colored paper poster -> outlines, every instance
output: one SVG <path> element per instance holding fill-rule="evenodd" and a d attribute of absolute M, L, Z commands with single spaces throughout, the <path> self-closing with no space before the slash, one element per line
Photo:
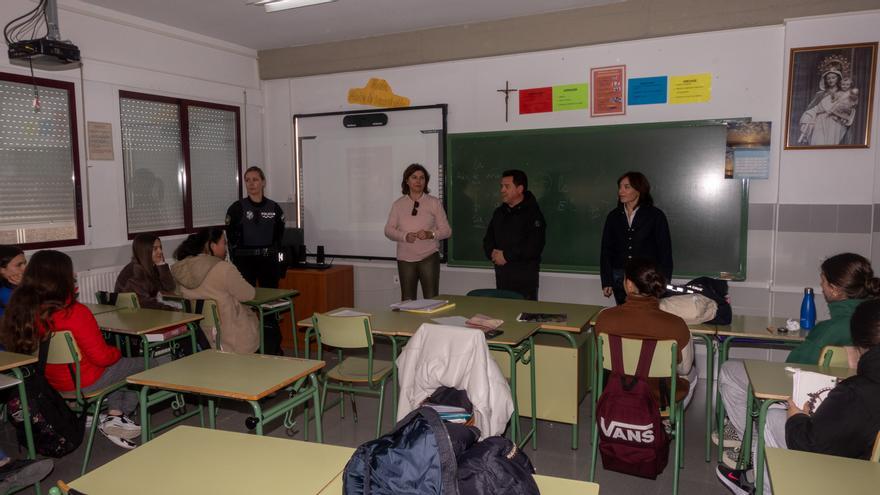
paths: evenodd
<path fill-rule="evenodd" d="M 625 65 L 596 68 L 591 68 L 592 101 L 591 116 L 625 115 L 626 111 L 625 93 L 626 89 Z"/>
<path fill-rule="evenodd" d="M 658 76 L 656 77 L 632 78 L 628 80 L 628 103 L 630 106 L 635 105 L 660 104 L 667 102 L 667 76 Z"/>
<path fill-rule="evenodd" d="M 560 111 L 586 109 L 588 106 L 588 84 L 585 83 L 581 84 L 576 84 L 553 86 L 552 91 L 552 108 L 553 112 Z"/>
<path fill-rule="evenodd" d="M 702 74 L 694 74 L 682 76 L 670 76 L 669 87 L 669 104 L 678 104 L 708 102 L 711 98 L 711 73 L 704 73 Z"/>
<path fill-rule="evenodd" d="M 552 87 L 545 87 L 541 88 L 537 88 L 523 89 L 519 91 L 519 114 L 527 114 L 549 112 L 553 111 L 553 104 L 552 100 L 553 92 Z"/>

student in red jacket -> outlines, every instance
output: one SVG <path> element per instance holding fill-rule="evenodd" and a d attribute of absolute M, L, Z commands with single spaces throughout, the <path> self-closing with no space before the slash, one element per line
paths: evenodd
<path fill-rule="evenodd" d="M 65 253 L 45 249 L 34 254 L 26 269 L 21 282 L 12 296 L 2 323 L 2 339 L 8 350 L 28 354 L 36 352 L 41 341 L 48 338 L 51 331 L 70 330 L 80 350 L 81 386 L 85 392 L 101 389 L 143 370 L 143 360 L 138 358 L 122 358 L 119 349 L 107 345 L 90 310 L 76 301 L 76 289 L 72 261 Z M 100 431 L 114 443 L 125 448 L 134 448 L 135 444 L 130 441 L 140 435 L 140 427 L 127 417 L 137 408 L 138 397 L 136 392 L 122 388 L 106 398 L 107 414 L 100 417 Z M 59 392 L 74 391 L 75 385 L 67 365 L 47 364 L 45 373 L 47 381 Z"/>

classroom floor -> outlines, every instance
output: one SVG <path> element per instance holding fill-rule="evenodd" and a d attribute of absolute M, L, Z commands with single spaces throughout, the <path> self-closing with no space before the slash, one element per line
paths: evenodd
<path fill-rule="evenodd" d="M 571 429 L 568 425 L 539 421 L 538 450 L 533 450 L 528 445 L 524 450 L 540 474 L 583 480 L 587 479 L 590 456 L 589 431 L 589 395 L 580 408 L 581 425 L 579 450 L 573 451 L 570 447 Z M 685 458 L 680 480 L 680 495 L 727 494 L 727 490 L 714 478 L 715 463 L 704 462 L 704 388 L 705 382 L 701 380 L 686 415 Z M 345 420 L 340 418 L 338 408 L 329 409 L 324 416 L 324 443 L 354 447 L 373 438 L 377 408 L 376 398 L 359 396 L 357 402 L 359 417 L 358 424 L 353 421 L 347 403 Z M 672 462 L 657 480 L 649 480 L 602 470 L 601 461 L 596 471 L 601 495 L 631 494 L 636 493 L 644 495 L 670 493 L 672 488 Z M 245 421 L 251 410 L 244 402 L 222 401 L 216 427 L 224 430 L 246 432 Z M 72 480 L 79 476 L 85 445 L 85 440 L 78 450 L 62 459 L 55 460 L 55 471 L 42 483 L 44 495 L 57 479 Z M 97 432 L 90 465 L 91 470 L 128 451 L 114 445 Z M 8 424 L 0 428 L 0 446 L 12 456 L 24 456 L 18 449 L 13 428 Z M 286 432 L 279 419 L 266 426 L 266 435 L 285 438 Z M 387 392 L 384 430 L 391 429 L 393 414 L 389 411 L 391 395 Z M 170 417 L 170 408 L 154 412 L 154 425 Z M 186 424 L 199 425 L 198 416 L 188 419 Z M 33 488 L 17 492 L 23 494 L 34 493 Z M 301 430 L 293 438 L 302 439 Z M 526 428 L 528 419 L 524 418 L 522 427 Z M 328 394 L 328 401 L 334 399 L 333 394 Z"/>

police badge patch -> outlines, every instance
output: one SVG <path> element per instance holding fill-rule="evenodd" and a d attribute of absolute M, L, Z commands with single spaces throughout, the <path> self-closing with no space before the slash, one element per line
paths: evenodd
<path fill-rule="evenodd" d="M 247 220 L 253 220 L 254 216 L 254 215 L 253 211 L 249 210 L 248 209 L 245 213 Z"/>

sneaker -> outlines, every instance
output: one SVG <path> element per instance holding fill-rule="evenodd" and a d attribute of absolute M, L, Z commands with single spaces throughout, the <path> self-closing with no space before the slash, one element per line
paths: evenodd
<path fill-rule="evenodd" d="M 133 439 L 141 435 L 141 427 L 125 415 L 119 416 L 106 415 L 101 414 L 99 428 L 105 436 L 116 436 L 125 439 Z"/>
<path fill-rule="evenodd" d="M 734 427 L 729 422 L 725 421 L 724 430 L 723 448 L 741 447 L 741 441 Z M 713 444 L 718 445 L 718 432 L 713 431 L 711 435 Z"/>
<path fill-rule="evenodd" d="M 130 440 L 113 435 L 106 435 L 105 433 L 105 437 L 113 443 L 118 446 L 128 450 L 131 450 L 137 447 L 137 444 L 136 444 Z"/>
<path fill-rule="evenodd" d="M 746 470 L 737 470 L 728 468 L 720 464 L 716 469 L 716 475 L 727 488 L 735 495 L 751 495 L 754 491 L 754 485 L 747 480 Z"/>
<path fill-rule="evenodd" d="M 21 489 L 37 483 L 48 476 L 54 467 L 54 463 L 51 459 L 35 460 L 23 460 L 13 460 L 0 468 L 0 476 L 2 476 L 2 480 L 0 480 L 0 488 L 6 493 Z"/>
<path fill-rule="evenodd" d="M 737 447 L 733 448 L 725 448 L 723 451 L 721 462 L 726 466 L 731 469 L 737 469 L 737 467 L 741 449 Z"/>

